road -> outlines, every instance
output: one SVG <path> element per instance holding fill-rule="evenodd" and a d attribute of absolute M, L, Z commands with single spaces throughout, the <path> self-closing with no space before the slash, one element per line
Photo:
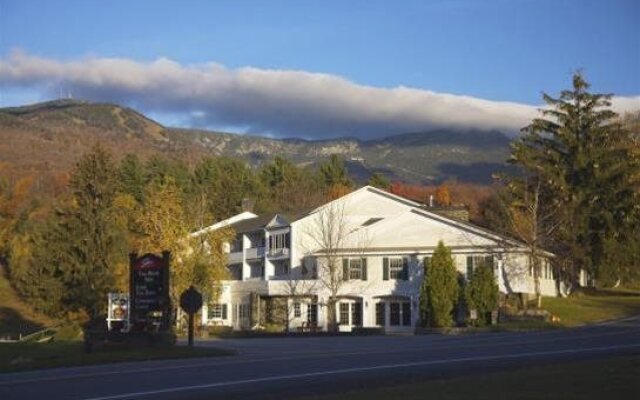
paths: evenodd
<path fill-rule="evenodd" d="M 627 354 L 640 354 L 640 316 L 634 318 L 576 329 L 522 333 L 492 333 L 461 336 L 424 335 L 416 336 L 325 337 L 244 339 L 200 341 L 197 345 L 233 348 L 239 351 L 239 355 L 218 358 L 137 362 L 74 368 L 65 368 L 0 375 L 0 398 L 4 400 L 15 399 L 73 399 L 96 400 L 137 399 L 241 399 L 288 398 L 316 393 L 339 392 L 350 389 L 401 383 L 457 375 L 479 374 L 489 371 L 564 361 Z"/>

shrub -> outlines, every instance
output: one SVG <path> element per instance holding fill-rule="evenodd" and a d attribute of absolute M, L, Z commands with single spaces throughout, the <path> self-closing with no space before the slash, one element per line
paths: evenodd
<path fill-rule="evenodd" d="M 464 294 L 465 300 L 469 310 L 476 310 L 478 317 L 475 323 L 479 325 L 484 325 L 487 321 L 489 313 L 498 308 L 498 298 L 499 294 L 498 287 L 494 276 L 492 267 L 487 265 L 483 265 L 474 270 L 469 281 L 466 285 Z"/>
<path fill-rule="evenodd" d="M 453 324 L 452 313 L 456 304 L 457 304 L 459 291 L 458 274 L 451 254 L 451 250 L 440 241 L 432 257 L 426 272 L 426 281 L 425 288 L 429 325 L 436 327 L 447 327 Z"/>

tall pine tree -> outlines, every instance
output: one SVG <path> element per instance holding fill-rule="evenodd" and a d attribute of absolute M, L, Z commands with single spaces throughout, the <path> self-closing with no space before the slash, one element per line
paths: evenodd
<path fill-rule="evenodd" d="M 632 159 L 630 134 L 617 121 L 617 116 L 611 109 L 611 94 L 593 94 L 588 91 L 589 85 L 579 72 L 573 75 L 573 89 L 563 91 L 557 99 L 544 93 L 543 97 L 548 107 L 542 110 L 542 117 L 534 119 L 531 124 L 523 129 L 523 136 L 513 145 L 511 162 L 521 167 L 528 178 L 541 182 L 543 192 L 550 194 L 545 205 L 559 211 L 555 214 L 560 227 L 554 233 L 552 248 L 560 257 L 563 266 L 575 281 L 579 270 L 583 268 L 602 278 L 613 266 L 607 261 L 612 255 L 611 240 L 621 243 L 629 243 L 631 227 L 638 222 L 634 207 L 638 197 L 635 192 L 638 163 Z M 625 255 L 632 251 L 623 244 Z"/>

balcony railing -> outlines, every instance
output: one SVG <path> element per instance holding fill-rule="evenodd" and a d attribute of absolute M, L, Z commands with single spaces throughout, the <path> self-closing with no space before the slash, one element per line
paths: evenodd
<path fill-rule="evenodd" d="M 228 258 L 229 265 L 230 264 L 234 264 L 243 262 L 242 261 L 242 251 L 236 251 L 238 252 L 233 252 L 229 253 Z"/>
<path fill-rule="evenodd" d="M 269 249 L 268 256 L 271 258 L 288 257 L 290 253 L 290 249 L 288 248 L 282 248 L 278 249 Z"/>
<path fill-rule="evenodd" d="M 247 260 L 253 260 L 263 258 L 265 255 L 265 247 L 256 247 L 254 248 L 249 248 L 245 250 L 245 255 Z"/>

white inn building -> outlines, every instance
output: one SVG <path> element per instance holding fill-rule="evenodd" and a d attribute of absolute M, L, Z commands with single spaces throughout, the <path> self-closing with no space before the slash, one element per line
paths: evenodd
<path fill-rule="evenodd" d="M 217 303 L 204 305 L 202 316 L 203 325 L 223 325 L 238 330 L 277 325 L 289 330 L 328 329 L 328 301 L 334 294 L 337 299 L 337 320 L 342 331 L 349 331 L 355 327 L 381 327 L 387 332 L 413 330 L 418 322 L 420 287 L 424 278 L 423 269 L 441 239 L 451 250 L 458 272 L 465 278 L 480 264 L 491 264 L 501 293 L 535 293 L 534 282 L 524 244 L 463 221 L 447 217 L 430 211 L 422 205 L 379 189 L 367 186 L 303 214 L 258 216 L 250 212 L 244 212 L 193 234 L 228 226 L 235 230 L 236 240 L 225 247 L 229 254 L 229 281 L 222 281 L 222 293 Z M 554 279 L 549 263 L 545 261 L 541 279 L 542 295 L 557 296 L 562 285 Z M 334 271 L 334 284 L 331 284 L 330 271 Z"/>

